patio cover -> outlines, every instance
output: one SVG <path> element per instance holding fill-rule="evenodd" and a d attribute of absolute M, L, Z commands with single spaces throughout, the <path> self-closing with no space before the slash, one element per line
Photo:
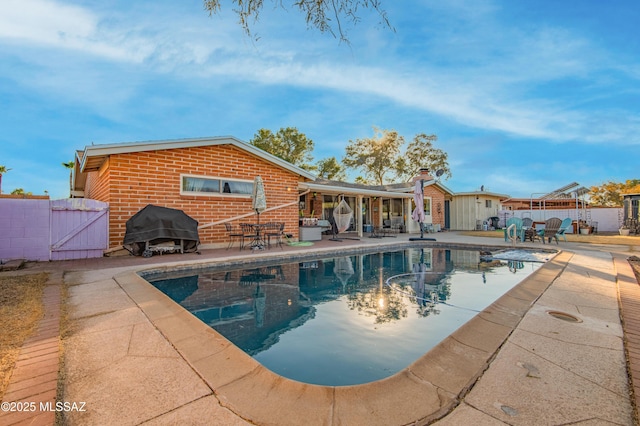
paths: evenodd
<path fill-rule="evenodd" d="M 147 242 L 152 245 L 173 241 L 179 243 L 182 239 L 184 252 L 195 252 L 199 243 L 198 228 L 198 222 L 180 210 L 163 207 L 149 204 L 130 218 L 126 223 L 126 231 L 123 243 L 124 248 L 135 255 L 141 255 Z"/>

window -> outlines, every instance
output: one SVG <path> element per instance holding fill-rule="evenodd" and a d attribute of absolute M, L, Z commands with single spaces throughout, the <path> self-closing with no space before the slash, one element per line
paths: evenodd
<path fill-rule="evenodd" d="M 224 195 L 251 196 L 253 189 L 253 181 L 236 180 L 224 178 L 217 178 L 197 176 L 181 175 L 181 194 L 190 195 Z"/>
<path fill-rule="evenodd" d="M 431 212 L 432 198 L 430 197 L 425 197 L 423 202 L 424 206 L 424 211 L 426 216 L 431 216 Z M 411 201 L 411 211 L 412 213 L 415 208 L 415 203 L 413 199 Z"/>
<path fill-rule="evenodd" d="M 491 208 L 492 206 L 492 200 L 485 200 L 485 207 L 487 208 Z"/>

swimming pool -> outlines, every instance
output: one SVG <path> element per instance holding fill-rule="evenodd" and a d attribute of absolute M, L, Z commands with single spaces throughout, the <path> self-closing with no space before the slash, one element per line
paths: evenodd
<path fill-rule="evenodd" d="M 251 268 L 193 270 L 145 277 L 155 286 L 275 373 L 304 383 L 337 386 L 365 383 L 387 377 L 406 367 L 539 267 L 544 256 L 522 261 L 523 257 L 470 250 L 455 250 L 435 248 L 409 248 L 403 250 L 306 260 L 301 262 L 261 264 Z"/>

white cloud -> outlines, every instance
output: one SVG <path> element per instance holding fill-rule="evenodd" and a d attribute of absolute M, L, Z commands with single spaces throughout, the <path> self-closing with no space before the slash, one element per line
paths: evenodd
<path fill-rule="evenodd" d="M 27 42 L 31 44 L 67 49 L 86 51 L 96 55 L 104 56 L 114 59 L 123 59 L 127 57 L 127 51 L 116 45 L 99 41 L 98 26 L 98 19 L 87 10 L 79 7 L 47 0 L 3 0 L 0 4 L 0 38 L 4 38 L 18 42 Z"/>
<path fill-rule="evenodd" d="M 43 44 L 60 43 L 67 39 L 86 38 L 94 32 L 96 24 L 95 18 L 85 10 L 79 7 L 66 5 L 46 0 L 4 0 L 0 4 L 0 36 L 10 38 L 23 39 Z"/>
<path fill-rule="evenodd" d="M 224 41 L 209 40 L 208 45 L 198 40 L 199 37 L 207 37 L 206 29 L 200 34 L 189 25 L 188 18 L 183 23 L 178 16 L 159 28 L 153 17 L 128 16 L 124 14 L 116 16 L 101 16 L 89 9 L 52 0 L 1 0 L 0 5 L 0 38 L 18 44 L 74 51 L 84 54 L 106 59 L 138 64 L 148 60 L 165 69 L 170 64 L 203 63 L 213 50 L 222 46 Z"/>
<path fill-rule="evenodd" d="M 548 83 L 567 79 L 599 87 L 598 75 L 609 66 L 619 69 L 638 69 L 637 65 L 623 67 L 600 49 L 592 46 L 588 39 L 567 29 L 541 25 L 530 31 L 497 21 L 497 8 L 488 2 L 482 9 L 462 1 L 431 4 L 429 11 L 431 29 L 421 31 L 425 51 L 410 55 L 394 52 L 387 39 L 385 46 L 391 48 L 385 61 L 359 57 L 358 46 L 353 47 L 354 58 L 345 61 L 346 48 L 330 38 L 310 41 L 303 49 L 294 50 L 300 44 L 285 38 L 254 44 L 244 39 L 235 23 L 219 19 L 202 21 L 191 15 L 172 16 L 166 5 L 154 12 L 163 16 L 144 15 L 141 9 L 114 15 L 102 15 L 89 9 L 52 0 L 1 0 L 0 5 L 0 39 L 78 53 L 82 60 L 81 68 L 90 74 L 103 75 L 100 66 L 89 62 L 91 57 L 133 65 L 142 73 L 147 71 L 167 74 L 184 79 L 196 77 L 194 83 L 216 77 L 221 81 L 253 82 L 266 86 L 280 85 L 368 95 L 397 104 L 441 116 L 469 127 L 498 131 L 520 136 L 565 141 L 579 140 L 599 142 L 603 140 L 627 143 L 638 128 L 637 120 L 627 115 L 603 111 L 594 114 L 611 117 L 615 122 L 592 128 L 593 113 L 580 112 L 560 96 L 549 97 L 535 89 Z M 65 87 L 64 77 L 51 76 L 52 87 Z M 115 101 L 125 99 L 129 92 L 124 86 Z M 90 81 L 78 93 L 92 91 Z M 267 19 L 291 19 L 285 14 Z M 277 21 L 270 21 L 269 25 L 277 29 Z M 371 42 L 370 35 L 365 32 L 364 38 Z M 43 88 L 48 78 L 40 83 Z"/>

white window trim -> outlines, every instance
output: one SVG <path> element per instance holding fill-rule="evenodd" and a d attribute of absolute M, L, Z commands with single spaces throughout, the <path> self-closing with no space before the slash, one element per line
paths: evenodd
<path fill-rule="evenodd" d="M 190 196 L 205 197 L 230 197 L 235 198 L 250 199 L 252 196 L 252 194 L 239 194 L 216 192 L 206 192 L 188 191 L 184 191 L 182 182 L 184 177 L 193 178 L 213 180 L 228 181 L 240 182 L 253 184 L 253 180 L 231 178 L 225 177 L 214 176 L 204 175 L 184 174 L 180 174 L 180 179 L 179 183 L 180 191 L 180 195 Z"/>
<path fill-rule="evenodd" d="M 425 212 L 425 216 L 427 217 L 431 217 L 434 215 L 432 214 L 433 208 L 433 201 L 432 197 L 424 197 L 425 201 L 428 200 L 429 200 L 429 213 Z"/>

